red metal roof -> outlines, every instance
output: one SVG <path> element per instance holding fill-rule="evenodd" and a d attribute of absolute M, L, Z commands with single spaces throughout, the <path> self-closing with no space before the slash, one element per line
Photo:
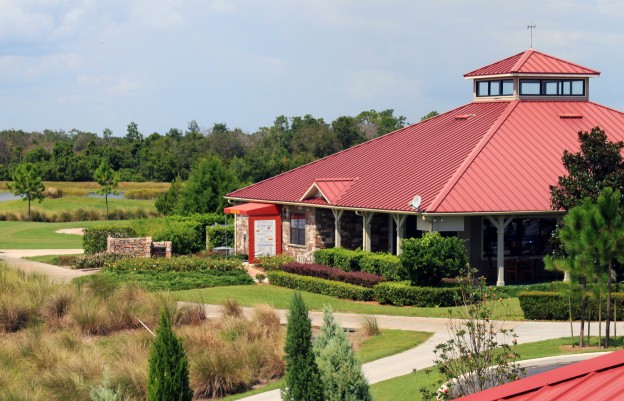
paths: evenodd
<path fill-rule="evenodd" d="M 578 151 L 577 132 L 599 126 L 606 131 L 611 140 L 624 140 L 624 114 L 592 102 L 570 101 L 527 101 L 518 100 L 503 102 L 475 102 L 290 171 L 228 194 L 232 198 L 338 206 L 342 207 L 399 211 L 413 211 L 407 204 L 416 195 L 422 196 L 421 211 L 440 213 L 535 212 L 550 211 L 549 185 L 556 184 L 558 177 L 565 173 L 561 159 L 564 150 Z M 358 178 L 335 199 L 314 199 L 300 200 L 314 182 L 331 174 Z M 456 115 L 471 115 L 466 119 L 456 119 Z"/>
<path fill-rule="evenodd" d="M 609 354 L 573 364 L 560 368 L 476 393 L 468 396 L 457 398 L 462 401 L 583 401 L 615 401 L 624 399 L 624 382 L 622 378 L 624 374 L 624 349 Z"/>
<path fill-rule="evenodd" d="M 550 196 L 549 185 L 557 184 L 557 178 L 566 173 L 561 161 L 563 150 L 578 151 L 579 146 L 577 133 L 598 126 L 606 131 L 610 140 L 624 140 L 624 114 L 591 102 L 555 101 L 513 101 L 509 103 L 510 111 L 497 128 L 477 146 L 447 186 L 427 208 L 428 212 L 452 213 L 463 212 L 544 211 L 550 210 Z"/>
<path fill-rule="evenodd" d="M 471 77 L 486 76 L 506 74 L 558 74 L 581 75 L 600 75 L 600 72 L 558 58 L 532 49 L 523 52 L 467 73 L 463 77 Z"/>
<path fill-rule="evenodd" d="M 324 198 L 327 203 L 334 204 L 339 201 L 341 197 L 351 186 L 354 181 L 354 178 L 329 178 L 325 179 L 316 179 L 312 185 L 300 200 L 305 200 L 309 198 L 318 197 L 319 193 Z"/>
<path fill-rule="evenodd" d="M 230 198 L 300 203 L 302 197 L 314 182 L 323 177 L 359 177 L 332 205 L 353 208 L 406 211 L 412 211 L 408 203 L 416 194 L 422 197 L 421 209 L 425 209 L 434 199 L 470 153 L 510 105 L 508 102 L 479 102 L 465 105 L 456 109 L 332 155 L 228 194 Z M 455 119 L 455 115 L 471 115 L 466 119 Z"/>

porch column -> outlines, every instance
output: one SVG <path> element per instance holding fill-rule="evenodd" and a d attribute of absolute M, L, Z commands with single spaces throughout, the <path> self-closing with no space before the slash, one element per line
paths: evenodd
<path fill-rule="evenodd" d="M 363 251 L 371 251 L 371 224 L 374 213 L 372 212 L 362 212 L 363 228 Z"/>
<path fill-rule="evenodd" d="M 505 216 L 498 216 L 495 221 L 492 217 L 488 217 L 489 220 L 494 226 L 497 230 L 497 266 L 498 274 L 497 279 L 496 286 L 505 286 L 504 276 L 505 278 L 504 259 L 504 237 L 505 229 L 512 220 L 514 218 L 512 217 L 505 219 Z"/>
<path fill-rule="evenodd" d="M 393 214 L 392 216 L 396 225 L 396 233 L 397 255 L 401 255 L 401 241 L 404 237 L 404 232 L 405 232 L 404 228 L 407 215 L 403 214 Z"/>
<path fill-rule="evenodd" d="M 344 210 L 342 209 L 331 209 L 334 216 L 335 222 L 335 246 L 336 248 L 341 247 L 341 234 L 340 230 L 341 226 L 341 218 L 343 214 Z"/>
<path fill-rule="evenodd" d="M 388 253 L 392 252 L 393 246 L 393 220 L 392 215 L 388 214 L 387 219 L 388 217 Z"/>

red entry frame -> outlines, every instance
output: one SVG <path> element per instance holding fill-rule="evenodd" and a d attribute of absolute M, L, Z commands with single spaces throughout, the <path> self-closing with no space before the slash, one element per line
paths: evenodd
<path fill-rule="evenodd" d="M 274 221 L 275 227 L 275 239 L 276 255 L 282 254 L 282 223 L 279 206 L 273 204 L 251 203 L 247 203 L 241 205 L 231 206 L 224 209 L 225 213 L 248 216 L 248 231 L 247 235 L 248 241 L 248 259 L 249 263 L 254 263 L 257 261 L 255 257 L 255 245 L 256 241 L 255 228 L 255 221 Z"/>

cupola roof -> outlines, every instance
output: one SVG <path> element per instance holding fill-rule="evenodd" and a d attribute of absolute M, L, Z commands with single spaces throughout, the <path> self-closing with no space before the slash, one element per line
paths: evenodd
<path fill-rule="evenodd" d="M 473 78 L 486 76 L 505 75 L 559 75 L 584 76 L 599 76 L 600 72 L 532 49 L 528 50 L 464 74 L 464 78 Z"/>

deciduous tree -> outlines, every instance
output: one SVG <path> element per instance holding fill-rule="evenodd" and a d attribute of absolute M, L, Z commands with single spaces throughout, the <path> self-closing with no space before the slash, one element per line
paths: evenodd
<path fill-rule="evenodd" d="M 23 197 L 28 203 L 28 221 L 31 221 L 31 202 L 34 200 L 41 202 L 44 198 L 45 187 L 42 181 L 42 178 L 36 165 L 27 162 L 19 164 L 12 176 L 13 182 L 8 187 L 15 195 Z"/>

